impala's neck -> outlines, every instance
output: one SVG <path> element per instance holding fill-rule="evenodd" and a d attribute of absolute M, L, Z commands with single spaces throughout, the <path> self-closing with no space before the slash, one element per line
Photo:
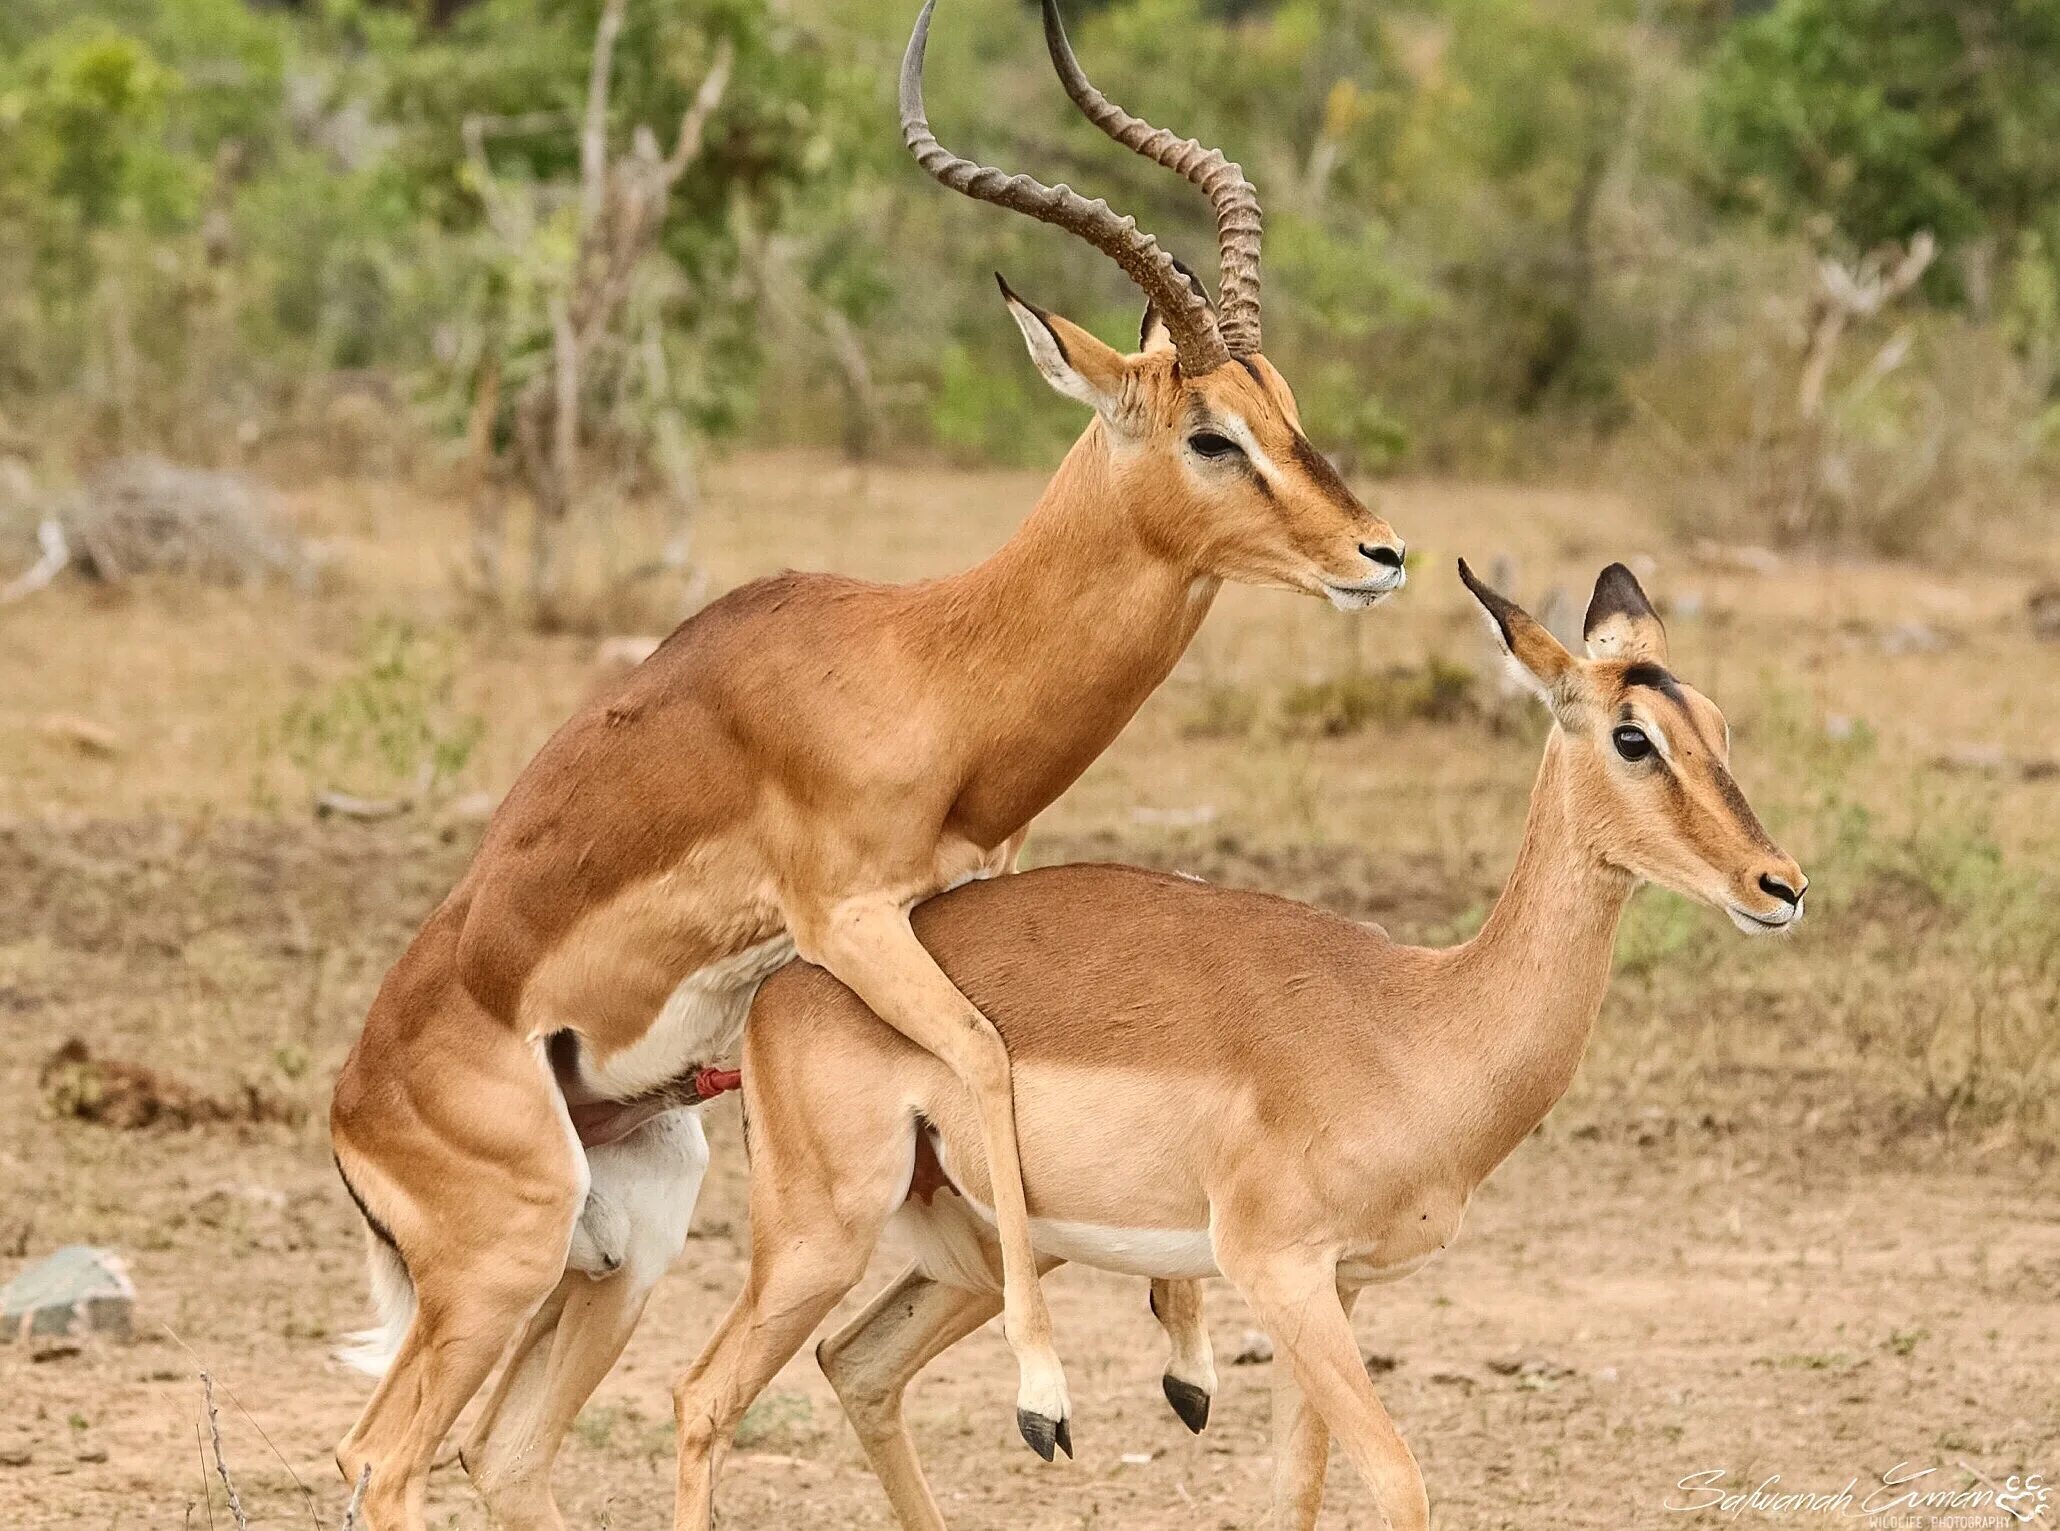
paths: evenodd
<path fill-rule="evenodd" d="M 1446 1010 L 1461 1059 L 1453 1070 L 1455 1115 L 1464 1123 L 1459 1153 L 1478 1181 L 1531 1132 L 1567 1090 L 1584 1052 L 1608 984 L 1618 919 L 1636 881 L 1604 863 L 1586 841 L 1570 798 L 1565 737 L 1554 729 L 1535 784 L 1514 871 L 1484 926 L 1473 940 L 1450 953 L 1451 992 L 1459 996 Z"/>
<path fill-rule="evenodd" d="M 936 641 L 951 662 L 938 668 L 963 694 L 954 698 L 977 768 L 961 808 L 968 832 L 1005 839 L 1058 796 L 1115 737 L 1179 659 L 1211 604 L 1219 582 L 1144 543 L 1130 499 L 1137 476 L 1117 473 L 1103 427 L 1097 420 L 1072 448 L 1030 516 L 1004 546 L 977 567 L 930 587 Z"/>

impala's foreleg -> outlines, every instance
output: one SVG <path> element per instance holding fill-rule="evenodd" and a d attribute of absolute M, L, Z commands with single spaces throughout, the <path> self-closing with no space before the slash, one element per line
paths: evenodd
<path fill-rule="evenodd" d="M 993 1207 L 1004 1276 L 1004 1332 L 1019 1365 L 1018 1426 L 1027 1442 L 1048 1461 L 1058 1448 L 1071 1455 L 1070 1406 L 1062 1368 L 1052 1344 L 1050 1321 L 1037 1276 L 1021 1170 L 1009 1060 L 1001 1037 L 991 1023 L 952 983 L 914 935 L 905 911 L 896 904 L 869 900 L 841 902 L 820 920 L 790 918 L 800 954 L 822 965 L 854 991 L 883 1020 L 945 1063 L 971 1095 L 978 1111 L 992 1186 Z"/>
<path fill-rule="evenodd" d="M 626 1347 L 654 1287 L 682 1250 L 709 1157 L 698 1111 L 683 1108 L 654 1118 L 621 1141 L 587 1150 L 591 1187 L 581 1224 L 596 1220 L 621 1231 L 601 1253 L 619 1266 L 606 1276 L 571 1270 L 517 1343 L 462 1452 L 465 1468 L 502 1531 L 557 1531 L 563 1524 L 549 1488 L 554 1459 L 580 1410 Z"/>
<path fill-rule="evenodd" d="M 1275 1367 L 1291 1368 L 1292 1385 L 1316 1416 L 1309 1420 L 1298 1407 L 1276 1423 L 1283 1458 L 1276 1464 L 1276 1525 L 1300 1528 L 1312 1523 L 1320 1501 L 1325 1429 L 1334 1435 L 1371 1492 L 1386 1531 L 1428 1531 L 1429 1515 L 1423 1480 L 1411 1453 L 1376 1395 L 1360 1354 L 1334 1271 L 1300 1253 L 1263 1252 L 1238 1254 L 1219 1246 L 1219 1264 L 1249 1302 L 1276 1345 Z M 1276 1408 L 1291 1404 L 1284 1387 L 1276 1387 Z"/>
<path fill-rule="evenodd" d="M 1152 1312 L 1168 1336 L 1170 1352 L 1162 1383 L 1166 1398 L 1182 1422 L 1194 1433 L 1200 1434 L 1206 1426 L 1217 1381 L 1204 1307 L 1203 1289 L 1197 1280 L 1152 1280 L 1149 1299 Z"/>
<path fill-rule="evenodd" d="M 1320 1516 L 1331 1436 L 1328 1426 L 1297 1385 L 1293 1364 L 1283 1355 L 1274 1366 L 1272 1407 L 1275 1454 L 1271 1524 L 1273 1531 L 1313 1531 Z M 1340 1288 L 1340 1303 L 1349 1319 L 1359 1288 Z"/>

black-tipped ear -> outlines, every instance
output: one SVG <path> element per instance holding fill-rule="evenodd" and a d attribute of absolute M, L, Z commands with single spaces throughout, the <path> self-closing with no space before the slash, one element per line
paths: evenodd
<path fill-rule="evenodd" d="M 1555 688 L 1577 663 L 1552 634 L 1519 606 L 1478 579 L 1463 558 L 1458 561 L 1459 578 L 1490 618 L 1503 651 L 1522 680 L 1549 703 L 1556 703 Z"/>
<path fill-rule="evenodd" d="M 1667 664 L 1667 642 L 1664 626 L 1634 574 L 1619 561 L 1606 567 L 1598 578 L 1584 620 L 1583 635 L 1590 657 L 1619 660 Z"/>
<path fill-rule="evenodd" d="M 997 285 L 1039 371 L 1057 392 L 1095 408 L 1114 428 L 1122 423 L 1125 391 L 1126 361 L 1116 350 L 1062 316 L 1045 311 L 1016 294 L 997 271 Z"/>

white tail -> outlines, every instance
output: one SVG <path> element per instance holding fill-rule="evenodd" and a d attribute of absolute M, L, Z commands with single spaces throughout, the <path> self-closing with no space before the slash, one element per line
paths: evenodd
<path fill-rule="evenodd" d="M 372 1377 L 383 1377 L 398 1351 L 416 1310 L 416 1290 L 396 1249 L 368 1229 L 368 1277 L 378 1321 L 375 1327 L 347 1335 L 348 1343 L 335 1352 L 335 1359 Z"/>

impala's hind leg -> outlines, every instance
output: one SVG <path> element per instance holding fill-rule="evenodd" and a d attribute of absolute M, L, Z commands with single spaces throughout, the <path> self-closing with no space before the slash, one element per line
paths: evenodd
<path fill-rule="evenodd" d="M 1198 1435 L 1206 1426 L 1217 1381 L 1210 1338 L 1207 1331 L 1201 1283 L 1193 1280 L 1152 1280 L 1150 1288 L 1150 1308 L 1167 1335 L 1171 1349 L 1162 1384 L 1167 1400 L 1183 1423 Z"/>
<path fill-rule="evenodd" d="M 623 1230 L 598 1241 L 605 1274 L 571 1270 L 520 1340 L 461 1454 L 468 1473 L 502 1531 L 557 1531 L 563 1524 L 549 1485 L 554 1459 L 579 1412 L 621 1354 L 647 1305 L 650 1293 L 682 1249 L 709 1157 L 698 1111 L 680 1110 L 652 1119 L 622 1141 L 588 1150 L 590 1189 L 580 1222 Z"/>
<path fill-rule="evenodd" d="M 535 1049 L 451 992 L 413 1034 L 435 1022 L 440 1044 L 449 1043 L 434 1089 L 395 1086 L 390 1075 L 413 1061 L 382 1056 L 376 1076 L 358 1052 L 347 1061 L 332 1104 L 331 1133 L 339 1167 L 378 1239 L 391 1239 L 385 1335 L 355 1358 L 385 1372 L 362 1415 L 336 1453 L 348 1481 L 370 1467 L 361 1523 L 374 1531 L 423 1531 L 423 1499 L 429 1468 L 446 1434 L 520 1328 L 557 1286 L 587 1181 L 560 1098 Z"/>
<path fill-rule="evenodd" d="M 887 1288 L 856 1318 L 817 1348 L 817 1359 L 836 1392 L 904 1531 L 944 1531 L 944 1523 L 926 1480 L 902 1415 L 906 1386 L 928 1362 L 991 1319 L 1002 1307 L 998 1281 L 993 1289 L 979 1290 L 943 1285 L 912 1268 Z"/>

